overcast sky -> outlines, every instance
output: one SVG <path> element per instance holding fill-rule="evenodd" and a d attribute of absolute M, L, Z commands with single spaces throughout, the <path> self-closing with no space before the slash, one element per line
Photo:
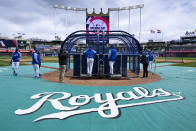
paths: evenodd
<path fill-rule="evenodd" d="M 144 4 L 144 8 L 142 10 L 142 28 L 141 41 L 147 41 L 150 39 L 161 40 L 163 36 L 163 40 L 171 40 L 178 39 L 185 34 L 186 31 L 194 31 L 196 28 L 196 0 L 0 0 L 0 30 L 1 36 L 7 36 L 12 37 L 18 33 L 25 33 L 24 38 L 36 37 L 50 40 L 54 38 L 55 28 L 58 35 L 63 39 L 69 34 L 74 31 L 78 30 L 85 29 L 85 20 L 86 16 L 85 12 L 78 12 L 68 11 L 57 9 L 56 12 L 56 17 L 54 17 L 54 8 L 51 6 L 55 4 L 66 6 L 78 7 L 83 8 L 88 8 L 89 12 L 91 12 L 92 8 L 96 8 L 97 14 L 102 7 L 105 13 L 108 8 L 112 8 L 142 4 Z M 134 9 L 136 10 L 131 10 L 130 27 L 129 33 L 134 34 L 136 38 L 138 38 L 139 32 L 139 9 Z M 128 20 L 129 16 L 128 11 L 121 11 L 120 14 L 120 29 L 123 30 L 128 31 Z M 110 29 L 116 30 L 118 27 L 117 19 L 118 17 L 117 12 L 110 12 Z M 160 29 L 162 33 L 160 34 L 151 34 L 150 30 L 155 30 Z"/>

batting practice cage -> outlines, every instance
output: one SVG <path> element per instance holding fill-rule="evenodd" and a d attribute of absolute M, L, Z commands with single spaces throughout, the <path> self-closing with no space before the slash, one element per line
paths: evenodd
<path fill-rule="evenodd" d="M 133 36 L 128 33 L 124 31 L 96 31 L 98 32 L 81 30 L 72 33 L 62 42 L 61 47 L 64 50 L 68 52 L 69 56 L 67 60 L 67 70 L 68 72 L 71 68 L 71 58 L 73 58 L 73 76 L 76 77 L 80 77 L 87 76 L 87 58 L 85 54 L 84 53 L 85 50 L 89 48 L 91 45 L 96 52 L 96 53 L 94 57 L 93 72 L 92 71 L 93 76 L 98 77 L 104 77 L 108 76 L 109 72 L 109 67 L 108 52 L 112 44 L 116 48 L 117 52 L 117 57 L 114 66 L 114 77 L 132 77 L 139 76 L 140 68 L 140 59 L 139 61 L 141 50 L 142 50 L 139 42 Z"/>

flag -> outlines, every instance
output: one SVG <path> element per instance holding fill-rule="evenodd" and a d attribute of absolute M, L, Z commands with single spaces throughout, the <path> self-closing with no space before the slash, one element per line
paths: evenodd
<path fill-rule="evenodd" d="M 161 33 L 161 30 L 157 29 L 157 33 Z"/>
<path fill-rule="evenodd" d="M 150 30 L 150 33 L 153 34 L 156 32 L 154 30 Z"/>
<path fill-rule="evenodd" d="M 5 45 L 3 41 L 1 39 L 0 44 L 3 46 L 1 47 L 5 47 Z"/>

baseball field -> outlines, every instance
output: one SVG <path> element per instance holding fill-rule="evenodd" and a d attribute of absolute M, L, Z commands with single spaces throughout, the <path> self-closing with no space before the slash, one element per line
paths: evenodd
<path fill-rule="evenodd" d="M 0 90 L 1 88 L 0 95 L 0 130 L 5 131 L 21 131 L 25 130 L 32 131 L 52 131 L 56 130 L 81 131 L 136 131 L 196 131 L 196 101 L 195 103 L 196 95 L 196 58 L 184 58 L 184 63 L 178 63 L 182 59 L 174 58 L 167 58 L 166 62 L 164 58 L 157 59 L 156 67 L 158 67 L 152 71 L 158 76 L 160 76 L 160 80 L 143 83 L 144 79 L 151 79 L 155 76 L 151 75 L 147 78 L 142 79 L 138 78 L 139 83 L 124 85 L 102 85 L 100 86 L 95 83 L 94 85 L 82 84 L 90 82 L 92 80 L 81 80 L 81 84 L 74 84 L 74 80 L 70 83 L 62 83 L 54 82 L 42 79 L 37 79 L 33 78 L 33 67 L 30 65 L 31 59 L 30 57 L 24 57 L 19 68 L 19 74 L 17 77 L 12 75 L 12 69 L 9 63 L 9 57 L 0 58 Z M 44 57 L 40 73 L 43 75 L 52 72 L 57 71 L 58 67 L 58 61 L 57 57 L 50 58 L 48 57 Z M 105 80 L 109 83 L 113 83 L 116 81 L 124 82 L 124 80 Z M 129 81 L 134 81 L 134 79 L 130 79 Z"/>

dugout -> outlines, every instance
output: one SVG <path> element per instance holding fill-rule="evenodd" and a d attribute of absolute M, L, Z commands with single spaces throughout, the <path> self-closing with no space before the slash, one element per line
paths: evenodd
<path fill-rule="evenodd" d="M 104 76 L 108 76 L 109 72 L 109 70 L 108 51 L 111 45 L 111 44 L 115 43 L 115 48 L 118 48 L 118 45 L 123 44 L 125 48 L 125 51 L 117 50 L 118 52 L 116 61 L 114 65 L 114 76 L 123 77 L 133 77 L 128 75 L 128 70 L 132 74 L 134 74 L 138 76 L 140 71 L 140 63 L 139 59 L 141 51 L 141 47 L 139 43 L 133 36 L 128 33 L 124 31 L 110 31 L 98 32 L 94 33 L 93 31 L 84 31 L 80 30 L 82 31 L 76 31 L 71 34 L 62 42 L 61 47 L 62 48 L 67 51 L 69 55 L 69 59 L 67 59 L 67 72 L 70 68 L 71 58 L 72 55 L 73 61 L 73 76 L 76 77 L 81 77 L 86 76 L 87 72 L 87 59 L 83 51 L 89 47 L 89 45 L 92 45 L 94 50 L 97 52 L 94 58 L 93 72 L 93 76 L 104 77 Z M 80 49 L 78 48 L 76 50 L 76 47 L 81 47 Z"/>

